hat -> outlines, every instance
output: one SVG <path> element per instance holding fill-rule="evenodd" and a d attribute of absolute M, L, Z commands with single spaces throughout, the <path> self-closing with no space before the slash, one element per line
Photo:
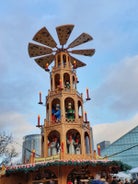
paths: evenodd
<path fill-rule="evenodd" d="M 73 104 L 69 103 L 68 102 L 68 106 L 71 106 Z"/>
<path fill-rule="evenodd" d="M 56 108 L 60 109 L 58 108 L 60 108 L 60 104 L 56 104 Z"/>

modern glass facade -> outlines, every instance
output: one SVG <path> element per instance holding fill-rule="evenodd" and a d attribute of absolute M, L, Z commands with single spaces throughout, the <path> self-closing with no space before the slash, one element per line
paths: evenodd
<path fill-rule="evenodd" d="M 138 165 L 138 126 L 135 127 L 135 128 L 131 130 L 127 133 L 111 144 L 108 147 L 103 150 L 101 150 L 101 155 L 104 156 L 109 156 L 108 159 L 111 160 L 119 160 L 133 167 L 137 167 Z"/>
<path fill-rule="evenodd" d="M 28 163 L 29 159 L 30 159 L 31 151 L 34 150 L 35 150 L 35 155 L 36 157 L 40 157 L 41 155 L 41 135 L 39 134 L 30 134 L 32 135 L 27 135 L 23 138 L 24 140 L 23 139 L 22 152 L 22 162 L 24 163 Z"/>

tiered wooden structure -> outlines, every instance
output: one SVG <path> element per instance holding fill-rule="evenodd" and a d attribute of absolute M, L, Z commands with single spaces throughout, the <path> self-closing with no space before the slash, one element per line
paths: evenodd
<path fill-rule="evenodd" d="M 60 159 L 92 159 L 92 141 L 91 132 L 90 128 L 89 123 L 84 121 L 83 112 L 83 101 L 82 94 L 79 94 L 77 90 L 77 79 L 76 72 L 71 63 L 68 53 L 62 51 L 57 53 L 55 59 L 55 64 L 50 75 L 51 79 L 51 88 L 46 99 L 46 108 L 47 118 L 45 119 L 43 132 L 44 130 L 42 147 L 43 149 L 43 158 L 57 154 L 60 155 Z M 53 147 L 53 140 L 57 142 L 58 146 L 56 151 Z M 70 145 L 69 141 L 73 141 L 70 143 L 74 145 Z M 55 153 L 51 153 L 55 150 Z"/>
<path fill-rule="evenodd" d="M 106 175 L 111 171 L 113 164 L 106 160 L 97 160 L 93 148 L 93 141 L 92 130 L 87 119 L 87 115 L 84 111 L 83 106 L 84 104 L 83 95 L 77 91 L 77 86 L 78 80 L 76 72 L 76 68 L 85 66 L 86 64 L 70 55 L 73 54 L 79 54 L 87 56 L 91 56 L 95 53 L 95 49 L 70 50 L 73 48 L 88 41 L 93 40 L 91 36 L 85 33 L 83 33 L 72 42 L 68 47 L 64 48 L 73 29 L 74 25 L 64 25 L 56 28 L 57 33 L 61 47 L 62 48 L 58 48 L 56 43 L 48 31 L 45 27 L 38 31 L 34 37 L 33 40 L 41 44 L 34 43 L 30 43 L 28 48 L 30 57 L 35 57 L 36 63 L 46 71 L 50 73 L 50 88 L 46 97 L 46 101 L 44 104 L 46 107 L 46 117 L 42 125 L 40 121 L 40 117 L 38 117 L 38 122 L 37 127 L 41 128 L 42 142 L 42 153 L 40 158 L 34 158 L 35 152 L 32 153 L 31 162 L 30 164 L 25 164 L 21 166 L 12 167 L 8 168 L 6 172 L 11 177 L 6 179 L 2 184 L 6 181 L 7 184 L 11 183 L 34 184 L 46 184 L 53 183 L 57 184 L 76 183 L 87 183 L 89 179 L 97 174 Z M 54 64 L 50 72 L 49 66 L 54 60 Z M 86 101 L 90 99 L 87 89 Z M 41 97 L 41 92 L 40 95 L 40 99 L 39 104 L 42 104 Z"/>
<path fill-rule="evenodd" d="M 84 113 L 83 106 L 84 101 L 82 95 L 77 90 L 78 76 L 77 78 L 76 69 L 79 67 L 85 66 L 86 64 L 71 56 L 70 53 L 86 55 L 87 56 L 91 56 L 95 53 L 95 49 L 75 50 L 70 51 L 69 49 L 86 42 L 93 40 L 91 36 L 85 33 L 83 33 L 66 48 L 64 47 L 73 29 L 74 25 L 64 25 L 56 28 L 57 33 L 61 47 L 62 48 L 58 48 L 56 43 L 46 28 L 42 28 L 32 39 L 47 46 L 43 46 L 37 45 L 33 43 L 29 43 L 29 53 L 30 57 L 34 57 L 45 54 L 45 56 L 35 59 L 38 65 L 50 73 L 50 83 L 51 87 L 46 98 L 46 118 L 44 121 L 44 126 L 40 124 L 39 119 L 37 127 L 41 127 L 42 131 L 42 160 L 54 160 L 58 159 L 63 160 L 93 160 L 92 130 L 88 121 L 87 120 L 87 115 L 88 114 Z M 67 182 L 70 169 L 66 169 L 66 175 L 65 173 L 65 169 L 66 168 L 62 167 L 62 171 L 63 175 L 61 173 L 60 176 L 59 181 L 64 183 Z M 54 61 L 54 65 L 50 72 L 48 68 L 52 61 Z M 87 90 L 86 100 L 90 100 Z M 52 48 L 56 48 L 56 51 L 52 50 Z M 39 161 L 41 159 L 35 159 L 35 161 Z M 41 95 L 39 104 L 41 104 Z M 51 54 L 55 51 L 55 55 Z"/>

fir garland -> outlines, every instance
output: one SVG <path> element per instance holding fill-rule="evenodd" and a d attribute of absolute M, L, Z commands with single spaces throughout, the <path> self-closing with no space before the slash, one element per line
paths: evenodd
<path fill-rule="evenodd" d="M 29 164 L 19 165 L 11 166 L 6 168 L 6 174 L 8 175 L 12 173 L 22 172 L 27 173 L 32 172 L 30 171 L 35 171 L 41 168 L 53 166 L 85 166 L 90 166 L 94 167 L 98 166 L 105 167 L 119 167 L 119 170 L 124 171 L 131 169 L 131 167 L 129 165 L 125 164 L 124 163 L 120 161 L 116 161 L 98 160 L 53 160 L 55 161 L 39 162 L 41 163 Z"/>

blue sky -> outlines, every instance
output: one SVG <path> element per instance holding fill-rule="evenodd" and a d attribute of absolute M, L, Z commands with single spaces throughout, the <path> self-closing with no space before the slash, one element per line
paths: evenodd
<path fill-rule="evenodd" d="M 22 1 L 12 0 L 6 0 L 1 2 L 0 11 L 0 94 L 0 120 L 1 130 L 12 132 L 15 137 L 21 140 L 24 135 L 40 131 L 35 126 L 37 122 L 37 115 L 40 114 L 42 121 L 45 117 L 45 107 L 38 105 L 38 93 L 42 90 L 43 100 L 47 94 L 49 87 L 49 74 L 43 71 L 28 55 L 28 42 L 31 42 L 35 33 L 45 25 L 58 43 L 55 27 L 65 24 L 74 24 L 75 26 L 71 35 L 68 44 L 84 31 L 94 37 L 94 40 L 81 46 L 81 48 L 95 48 L 97 53 L 92 57 L 87 57 L 77 56 L 88 66 L 78 69 L 77 73 L 79 78 L 78 91 L 83 93 L 85 98 L 85 90 L 89 87 L 91 101 L 83 105 L 88 114 L 88 118 L 94 130 L 94 139 L 96 143 L 105 139 L 113 141 L 120 136 L 138 124 L 138 14 L 137 10 L 138 4 L 138 0 L 125 0 L 121 1 L 105 0 L 74 0 L 70 1 L 66 0 L 26 0 Z M 111 134 L 104 135 L 108 130 Z M 117 130 L 118 135 L 115 134 Z"/>

